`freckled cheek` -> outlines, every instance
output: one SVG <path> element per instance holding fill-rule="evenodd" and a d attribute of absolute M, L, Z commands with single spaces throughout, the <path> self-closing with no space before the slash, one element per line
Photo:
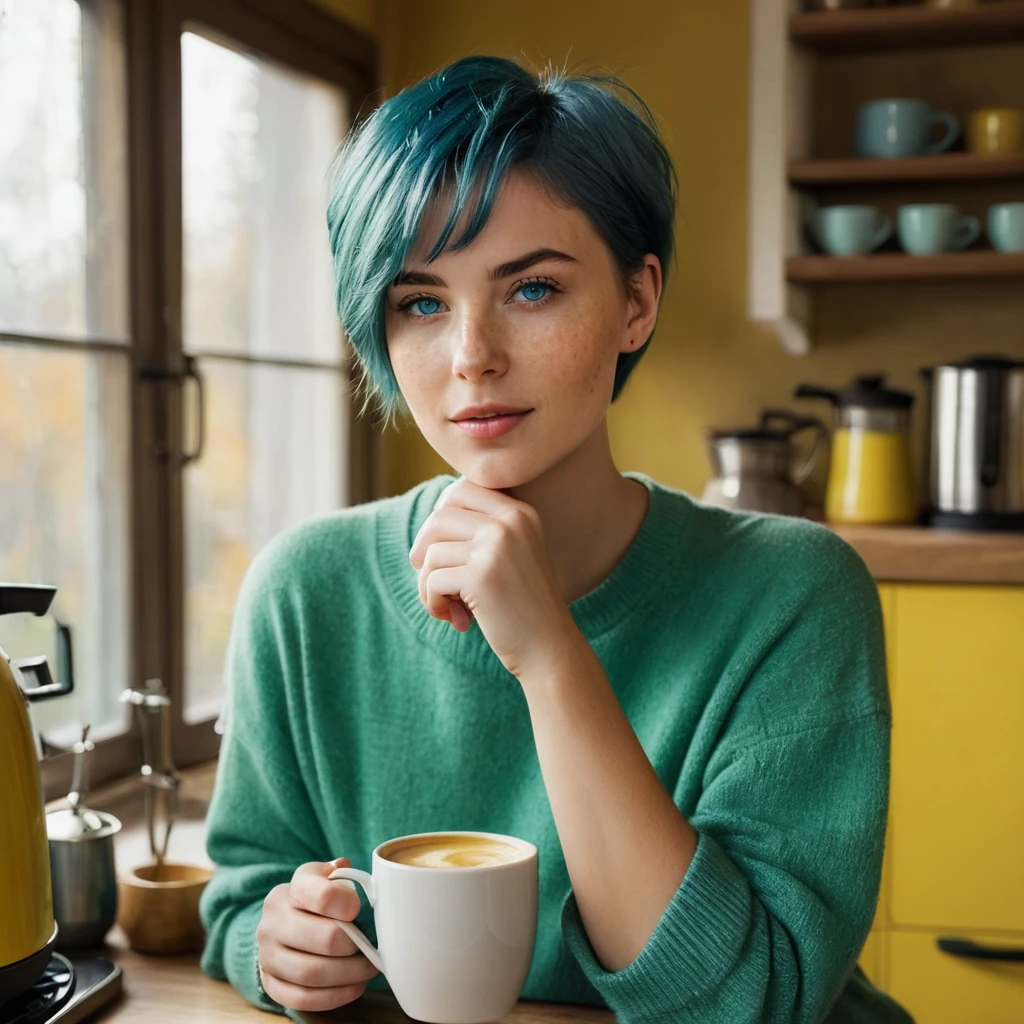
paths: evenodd
<path fill-rule="evenodd" d="M 592 311 L 580 310 L 577 315 L 561 318 L 558 323 L 550 323 L 541 336 L 534 339 L 537 361 L 545 366 L 545 375 L 551 386 L 552 393 L 590 395 L 604 390 L 604 380 L 614 376 L 615 346 L 609 332 L 607 318 Z"/>

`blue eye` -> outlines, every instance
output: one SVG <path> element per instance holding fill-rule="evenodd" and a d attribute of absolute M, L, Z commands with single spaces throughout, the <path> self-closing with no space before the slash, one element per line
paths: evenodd
<path fill-rule="evenodd" d="M 414 300 L 405 308 L 408 310 L 416 310 L 413 315 L 424 316 L 429 316 L 438 312 L 441 307 L 440 301 L 435 298 L 425 297 Z"/>
<path fill-rule="evenodd" d="M 548 293 L 553 290 L 551 285 L 538 282 L 531 282 L 522 286 L 519 290 L 520 294 L 530 303 L 535 303 L 547 297 Z"/>

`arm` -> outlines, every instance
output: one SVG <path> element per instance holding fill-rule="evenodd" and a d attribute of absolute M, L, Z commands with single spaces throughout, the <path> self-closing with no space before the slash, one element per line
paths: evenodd
<path fill-rule="evenodd" d="M 580 634 L 559 665 L 537 687 L 524 681 L 540 765 L 580 914 L 599 962 L 606 971 L 618 971 L 633 962 L 647 943 L 692 862 L 698 837 L 658 778 L 617 699 L 596 655 Z"/>
<path fill-rule="evenodd" d="M 702 773 L 703 790 L 687 821 L 649 766 L 597 660 L 578 655 L 554 660 L 547 675 L 525 683 L 538 752 L 573 887 L 562 913 L 566 941 L 584 972 L 621 1020 L 748 1024 L 817 1024 L 842 990 L 870 928 L 880 881 L 888 791 L 890 725 L 880 618 L 874 586 L 865 571 L 848 563 L 843 573 L 791 610 L 733 706 L 721 737 Z M 871 1020 L 907 1020 L 897 1008 Z"/>
<path fill-rule="evenodd" d="M 202 894 L 200 912 L 208 935 L 200 967 L 211 976 L 229 981 L 245 998 L 260 1008 L 281 1013 L 285 1010 L 261 989 L 256 956 L 256 929 L 262 914 L 264 898 L 275 885 L 288 882 L 300 863 L 329 859 L 320 826 L 301 778 L 288 721 L 289 668 L 280 652 L 298 649 L 298 638 L 292 636 L 286 594 L 275 591 L 275 545 L 271 545 L 254 563 L 246 577 L 237 603 L 226 661 L 227 696 L 231 710 L 219 760 L 215 789 L 208 815 L 207 851 L 218 868 Z"/>

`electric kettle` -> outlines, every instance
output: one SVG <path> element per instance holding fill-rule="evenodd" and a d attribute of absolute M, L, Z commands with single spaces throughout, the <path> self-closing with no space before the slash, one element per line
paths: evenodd
<path fill-rule="evenodd" d="M 0 932 L 0 1012 L 3 1006 L 32 987 L 47 968 L 58 933 L 53 910 L 47 829 L 40 766 L 42 752 L 29 717 L 28 703 L 64 695 L 73 690 L 69 628 L 58 624 L 58 682 L 53 682 L 45 656 L 12 659 L 0 648 L 0 836 L 4 845 L 0 859 L 0 908 L 4 909 Z M 46 614 L 57 590 L 53 586 L 0 584 L 0 615 L 16 613 Z M 20 684 L 12 667 L 22 679 Z"/>
<path fill-rule="evenodd" d="M 836 412 L 825 500 L 825 517 L 828 522 L 840 524 L 896 524 L 917 522 L 918 512 L 913 483 L 909 434 L 910 410 L 914 400 L 912 393 L 884 387 L 884 375 L 858 376 L 848 388 L 836 391 L 809 384 L 800 384 L 795 391 L 795 397 L 824 398 L 831 402 Z"/>

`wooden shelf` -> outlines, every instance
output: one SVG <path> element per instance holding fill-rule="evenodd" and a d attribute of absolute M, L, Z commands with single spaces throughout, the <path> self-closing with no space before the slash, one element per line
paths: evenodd
<path fill-rule="evenodd" d="M 932 582 L 1024 585 L 1024 533 L 977 532 L 935 529 L 926 527 L 876 527 L 831 525 L 831 529 L 856 549 L 876 579 L 882 581 Z"/>
<path fill-rule="evenodd" d="M 789 164 L 789 184 L 800 187 L 839 185 L 886 185 L 895 183 L 976 182 L 991 180 L 1024 179 L 1024 154 L 1004 156 L 982 156 L 966 153 L 955 153 L 899 159 L 876 159 L 854 158 L 795 161 Z"/>
<path fill-rule="evenodd" d="M 789 258 L 786 262 L 787 281 L 806 284 L 885 281 L 974 280 L 1010 278 L 1024 278 L 1024 254 L 978 251 L 947 253 L 931 256 L 913 256 L 902 253 L 887 253 L 840 257 L 829 255 L 808 255 Z"/>
<path fill-rule="evenodd" d="M 798 13 L 790 16 L 789 35 L 793 42 L 822 53 L 834 53 L 879 50 L 936 48 L 1016 43 L 1024 42 L 1024 3 L 1019 0 L 990 0 L 975 8 L 937 9 L 922 6 Z"/>

